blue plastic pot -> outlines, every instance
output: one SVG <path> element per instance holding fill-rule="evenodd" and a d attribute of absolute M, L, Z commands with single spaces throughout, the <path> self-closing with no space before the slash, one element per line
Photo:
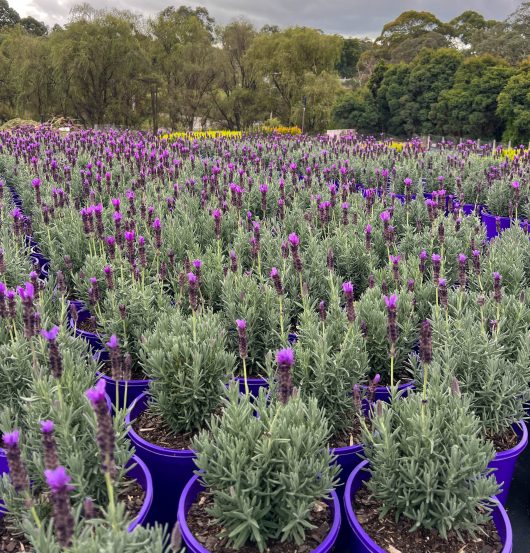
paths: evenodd
<path fill-rule="evenodd" d="M 189 553 L 210 553 L 210 551 L 200 544 L 192 533 L 187 524 L 187 515 L 198 495 L 203 489 L 198 476 L 193 476 L 187 483 L 183 491 L 178 507 L 178 514 L 177 518 L 183 539 Z M 333 513 L 333 521 L 330 531 L 319 546 L 311 551 L 311 553 L 329 553 L 334 547 L 339 531 L 341 524 L 340 504 L 336 493 L 332 491 L 331 500 L 327 503 L 332 507 Z"/>
<path fill-rule="evenodd" d="M 126 416 L 126 423 L 128 427 L 128 435 L 134 446 L 136 455 L 146 464 L 152 476 L 154 491 L 153 501 L 149 518 L 163 524 L 169 524 L 171 528 L 175 521 L 176 514 L 180 495 L 186 484 L 193 475 L 196 468 L 194 461 L 195 455 L 194 450 L 177 450 L 160 447 L 145 440 L 134 430 L 131 423 L 148 407 L 149 397 L 146 392 L 137 397 Z"/>
<path fill-rule="evenodd" d="M 517 445 L 509 450 L 498 452 L 488 467 L 495 469 L 494 475 L 501 488 L 501 492 L 496 496 L 500 503 L 505 506 L 507 502 L 511 483 L 513 479 L 516 464 L 519 457 L 525 449 L 528 444 L 528 431 L 524 420 L 513 426 L 513 428 L 520 440 Z"/>
<path fill-rule="evenodd" d="M 365 532 L 356 515 L 353 506 L 353 500 L 357 492 L 370 477 L 368 470 L 368 461 L 364 461 L 356 467 L 347 480 L 344 498 L 344 503 L 348 524 L 350 528 L 350 532 L 349 549 L 350 553 L 387 553 L 387 550 L 382 548 Z M 513 538 L 511 526 L 508 516 L 503 506 L 498 502 L 492 513 L 493 520 L 500 537 L 503 547 L 501 553 L 511 553 L 513 546 Z"/>

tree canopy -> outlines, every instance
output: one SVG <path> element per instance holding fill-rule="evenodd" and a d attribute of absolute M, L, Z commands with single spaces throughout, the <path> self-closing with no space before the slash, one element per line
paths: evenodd
<path fill-rule="evenodd" d="M 305 27 L 282 28 L 268 23 L 259 29 L 243 18 L 220 26 L 203 6 L 170 5 L 147 20 L 126 10 L 96 9 L 85 3 L 74 7 L 68 23 L 49 27 L 32 17 L 22 17 L 5 0 L 0 1 L 0 119 L 66 116 L 86 125 L 161 126 L 182 130 L 205 124 L 241 131 L 273 119 L 287 125 L 300 125 L 304 117 L 306 131 L 319 132 L 331 126 L 352 127 L 367 133 L 387 132 L 393 135 L 434 134 L 528 141 L 530 92 L 530 2 L 523 2 L 515 12 L 502 21 L 488 20 L 476 11 L 467 10 L 446 23 L 428 11 L 408 10 L 384 25 L 376 40 L 340 36 Z"/>

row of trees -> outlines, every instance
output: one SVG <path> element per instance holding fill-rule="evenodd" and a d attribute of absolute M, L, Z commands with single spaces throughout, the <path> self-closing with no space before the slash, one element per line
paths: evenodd
<path fill-rule="evenodd" d="M 48 34 L 32 33 L 12 20 L 0 30 L 0 117 L 5 120 L 15 116 L 37 119 L 41 116 L 61 115 L 74 118 L 87 125 L 110 123 L 131 126 L 146 124 L 156 110 L 162 126 L 189 129 L 198 119 L 213 121 L 225 128 L 244 129 L 256 122 L 274 118 L 285 124 L 300 124 L 303 98 L 309 106 L 305 128 L 310 131 L 324 130 L 329 123 L 337 95 L 341 89 L 338 68 L 341 62 L 344 38 L 307 28 L 293 28 L 281 31 L 273 27 L 267 27 L 258 32 L 247 20 L 237 20 L 224 27 L 217 27 L 205 8 L 168 7 L 148 22 L 130 12 L 95 10 L 86 4 L 72 10 L 70 22 L 63 27 L 56 26 Z"/>
<path fill-rule="evenodd" d="M 303 105 L 308 105 L 305 120 L 307 131 L 320 131 L 332 126 L 351 127 L 367 133 L 385 132 L 398 136 L 429 134 L 469 136 L 527 141 L 530 131 L 530 2 L 523 2 L 518 10 L 503 22 L 488 20 L 471 10 L 446 23 L 427 12 L 407 11 L 385 26 L 376 41 L 329 35 L 315 29 L 302 27 L 282 29 L 270 25 L 258 30 L 246 20 L 237 20 L 223 27 L 218 26 L 205 8 L 169 7 L 148 21 L 127 11 L 97 10 L 86 4 L 75 7 L 68 24 L 51 29 L 31 18 L 21 18 L 4 0 L 0 0 L 0 119 L 63 116 L 73 118 L 86 125 L 113 123 L 126 126 L 148 125 L 151 119 L 169 128 L 190 129 L 198 120 L 214 122 L 220 127 L 240 130 L 271 118 L 288 125 L 301 123 Z"/>
<path fill-rule="evenodd" d="M 487 20 L 476 12 L 468 11 L 445 24 L 428 12 L 407 11 L 385 27 L 370 49 L 364 51 L 358 61 L 356 87 L 338 100 L 335 113 L 337 126 L 352 127 L 367 133 L 383 132 L 398 136 L 425 135 L 429 134 L 456 137 L 502 138 L 519 143 L 528 143 L 530 137 L 530 2 L 523 2 L 515 12 L 502 22 Z"/>
<path fill-rule="evenodd" d="M 451 137 L 474 137 L 503 139 L 526 144 L 530 139 L 530 59 L 514 67 L 503 59 L 487 54 L 466 57 L 458 51 L 443 48 L 436 50 L 424 50 L 410 63 L 402 63 L 390 65 L 380 61 L 366 84 L 343 96 L 335 110 L 338 125 L 347 128 L 353 127 L 364 133 L 384 132 L 395 136 L 432 135 Z"/>

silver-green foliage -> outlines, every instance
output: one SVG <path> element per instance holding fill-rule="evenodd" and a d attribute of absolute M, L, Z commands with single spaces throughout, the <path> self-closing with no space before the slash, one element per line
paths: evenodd
<path fill-rule="evenodd" d="M 238 548 L 248 543 L 255 543 L 262 553 L 272 539 L 299 543 L 303 543 L 306 532 L 312 528 L 310 516 L 315 503 L 329 496 L 339 469 L 332 464 L 333 458 L 327 446 L 330 429 L 323 410 L 319 408 L 315 399 L 305 401 L 299 396 L 292 397 L 284 406 L 275 400 L 270 401 L 264 392 L 253 402 L 249 396 L 240 396 L 237 387 L 232 386 L 225 401 L 223 414 L 214 416 L 207 431 L 202 431 L 195 440 L 194 447 L 197 452 L 196 464 L 201 472 L 201 480 L 214 498 L 211 513 L 224 528 L 232 546 Z"/>
<path fill-rule="evenodd" d="M 162 528 L 157 526 L 146 528 L 139 526 L 132 532 L 128 532 L 127 528 L 130 521 L 125 513 L 123 504 L 119 504 L 113 518 L 105 516 L 87 521 L 80 516 L 79 510 L 76 514 L 75 532 L 72 545 L 68 549 L 68 553 L 169 553 L 170 549 L 167 544 L 167 536 Z M 61 553 L 65 550 L 58 544 L 54 536 L 53 525 L 50 520 L 42 529 L 36 528 L 33 522 L 28 518 L 24 524 L 24 533 L 37 553 Z"/>
<path fill-rule="evenodd" d="M 149 386 L 153 409 L 161 415 L 165 423 L 175 432 L 187 432 L 201 428 L 209 416 L 220 405 L 223 385 L 232 377 L 235 366 L 235 356 L 227 351 L 227 339 L 220 315 L 205 311 L 201 312 L 194 316 L 186 316 L 176 310 L 162 315 L 154 331 L 146 337 L 140 353 L 142 365 L 147 375 L 154 380 Z"/>
<path fill-rule="evenodd" d="M 480 420 L 484 433 L 490 436 L 505 432 L 513 424 L 525 417 L 525 402 L 529 399 L 528 376 L 528 368 L 523 357 L 508 358 L 509 351 L 501 341 L 501 336 L 496 330 L 490 331 L 485 329 L 477 319 L 475 314 L 471 310 L 461 312 L 447 321 L 443 314 L 433 317 L 433 368 L 440 371 L 448 377 L 454 376 L 460 381 L 462 393 L 469 395 L 472 408 Z M 503 327 L 510 324 L 509 320 L 501 318 L 498 332 L 503 332 Z M 519 340 L 515 347 L 522 347 Z"/>
<path fill-rule="evenodd" d="M 369 367 L 365 341 L 361 333 L 357 322 L 350 323 L 341 307 L 335 302 L 330 308 L 326 321 L 320 321 L 317 314 L 313 309 L 307 308 L 301 314 L 298 340 L 295 345 L 296 362 L 292 368 L 293 384 L 299 388 L 302 397 L 315 397 L 320 407 L 325 409 L 333 434 L 352 427 L 354 423 L 354 407 L 352 399 L 352 389 L 355 384 L 367 384 Z"/>
<path fill-rule="evenodd" d="M 370 491 L 381 504 L 380 516 L 383 517 L 392 512 L 397 520 L 404 517 L 412 521 L 412 531 L 419 528 L 434 529 L 445 539 L 450 531 L 472 532 L 489 519 L 492 504 L 489 499 L 499 491 L 494 477 L 489 475 L 488 464 L 494 456 L 493 446 L 482 439 L 479 419 L 471 412 L 469 397 L 450 394 L 447 386 L 437 385 L 429 387 L 428 403 L 424 405 L 421 394 L 414 393 L 403 399 L 394 398 L 392 405 L 379 404 L 380 414 L 373 417 L 371 427 L 363 423 L 363 438 L 366 456 L 370 463 L 371 477 L 367 484 Z"/>

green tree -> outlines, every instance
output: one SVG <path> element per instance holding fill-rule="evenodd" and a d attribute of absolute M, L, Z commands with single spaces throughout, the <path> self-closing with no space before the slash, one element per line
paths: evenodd
<path fill-rule="evenodd" d="M 448 32 L 449 27 L 443 23 L 430 12 L 410 10 L 402 13 L 394 20 L 384 25 L 381 35 L 376 39 L 376 43 L 389 51 L 394 48 L 400 43 L 412 38 L 417 38 L 423 35 L 435 32 L 444 35 Z"/>
<path fill-rule="evenodd" d="M 219 63 L 215 89 L 212 93 L 211 98 L 215 108 L 213 116 L 227 128 L 239 130 L 249 127 L 253 122 L 261 120 L 266 117 L 266 105 L 267 97 L 263 83 L 249 59 L 247 53 L 257 33 L 252 24 L 244 20 L 239 20 L 231 23 L 222 29 L 220 33 L 223 48 L 219 52 Z"/>
<path fill-rule="evenodd" d="M 456 72 L 454 86 L 450 89 L 442 92 L 438 101 L 433 107 L 431 114 L 432 119 L 436 121 L 438 132 L 444 135 L 451 135 L 486 138 L 501 138 L 503 126 L 501 119 L 496 115 L 498 94 L 503 90 L 514 71 L 506 62 L 501 59 L 488 55 L 467 58 Z"/>
<path fill-rule="evenodd" d="M 20 22 L 20 17 L 17 11 L 9 6 L 8 0 L 0 0 L 0 29 L 8 28 L 13 27 Z"/>
<path fill-rule="evenodd" d="M 449 25 L 452 29 L 452 33 L 454 38 L 460 41 L 463 46 L 472 46 L 477 38 L 477 33 L 486 31 L 496 25 L 498 22 L 491 20 L 486 20 L 482 15 L 475 11 L 469 10 L 464 12 L 450 21 Z"/>
<path fill-rule="evenodd" d="M 521 68 L 518 73 L 511 77 L 503 91 L 499 94 L 497 113 L 504 123 L 506 128 L 503 135 L 504 140 L 510 140 L 515 143 L 520 144 L 527 144 L 530 139 L 530 59 Z"/>
<path fill-rule="evenodd" d="M 43 36 L 47 34 L 48 30 L 47 26 L 43 23 L 30 16 L 20 19 L 20 25 L 30 34 L 37 36 Z"/>
<path fill-rule="evenodd" d="M 488 53 L 501 56 L 512 63 L 519 63 L 530 55 L 530 2 L 523 2 L 514 13 L 505 20 L 489 27 L 478 35 L 476 41 L 477 43 L 475 48 L 477 53 Z"/>
<path fill-rule="evenodd" d="M 140 81 L 147 69 L 147 60 L 135 16 L 127 12 L 117 12 L 113 13 L 93 10 L 82 6 L 74 14 L 74 19 L 61 30 L 53 32 L 50 37 L 52 62 L 62 100 L 61 113 L 72 113 L 83 122 L 90 125 L 108 123 L 115 123 L 130 126 L 138 123 L 144 116 L 142 106 L 145 95 L 145 85 Z"/>
<path fill-rule="evenodd" d="M 184 126 L 189 129 L 193 128 L 195 118 L 199 116 L 205 118 L 208 114 L 210 105 L 207 100 L 214 88 L 218 65 L 218 52 L 213 45 L 213 37 L 210 29 L 208 16 L 202 10 L 199 14 L 188 8 L 176 8 L 170 7 L 159 13 L 149 26 L 153 39 L 153 52 L 154 68 L 163 78 L 163 99 L 172 127 Z"/>
<path fill-rule="evenodd" d="M 370 48 L 372 44 L 368 39 L 346 38 L 343 42 L 339 62 L 335 65 L 340 77 L 346 79 L 350 79 L 357 76 L 357 67 L 361 54 Z"/>
<path fill-rule="evenodd" d="M 340 57 L 342 40 L 339 36 L 331 35 L 326 35 L 314 29 L 302 27 L 294 27 L 280 32 L 268 33 L 260 33 L 255 39 L 250 47 L 248 55 L 258 73 L 269 86 L 271 101 L 271 110 L 279 114 L 282 121 L 291 124 L 300 124 L 299 112 L 304 94 L 303 89 L 309 76 L 317 76 L 324 72 L 333 74 Z M 327 99 L 323 99 L 323 103 L 327 105 Z"/>
<path fill-rule="evenodd" d="M 334 110 L 334 119 L 335 127 L 340 128 L 347 128 L 354 129 L 361 133 L 370 134 L 377 132 L 381 126 L 381 117 L 374 99 L 368 88 L 366 86 L 348 93 L 339 101 Z"/>
<path fill-rule="evenodd" d="M 431 116 L 432 105 L 437 102 L 440 95 L 443 91 L 452 88 L 456 72 L 463 60 L 463 55 L 455 50 L 445 48 L 437 50 L 425 50 L 420 53 L 411 64 L 408 85 L 404 95 L 400 98 L 403 120 L 403 127 L 406 135 L 420 135 L 434 134 L 437 126 Z"/>

